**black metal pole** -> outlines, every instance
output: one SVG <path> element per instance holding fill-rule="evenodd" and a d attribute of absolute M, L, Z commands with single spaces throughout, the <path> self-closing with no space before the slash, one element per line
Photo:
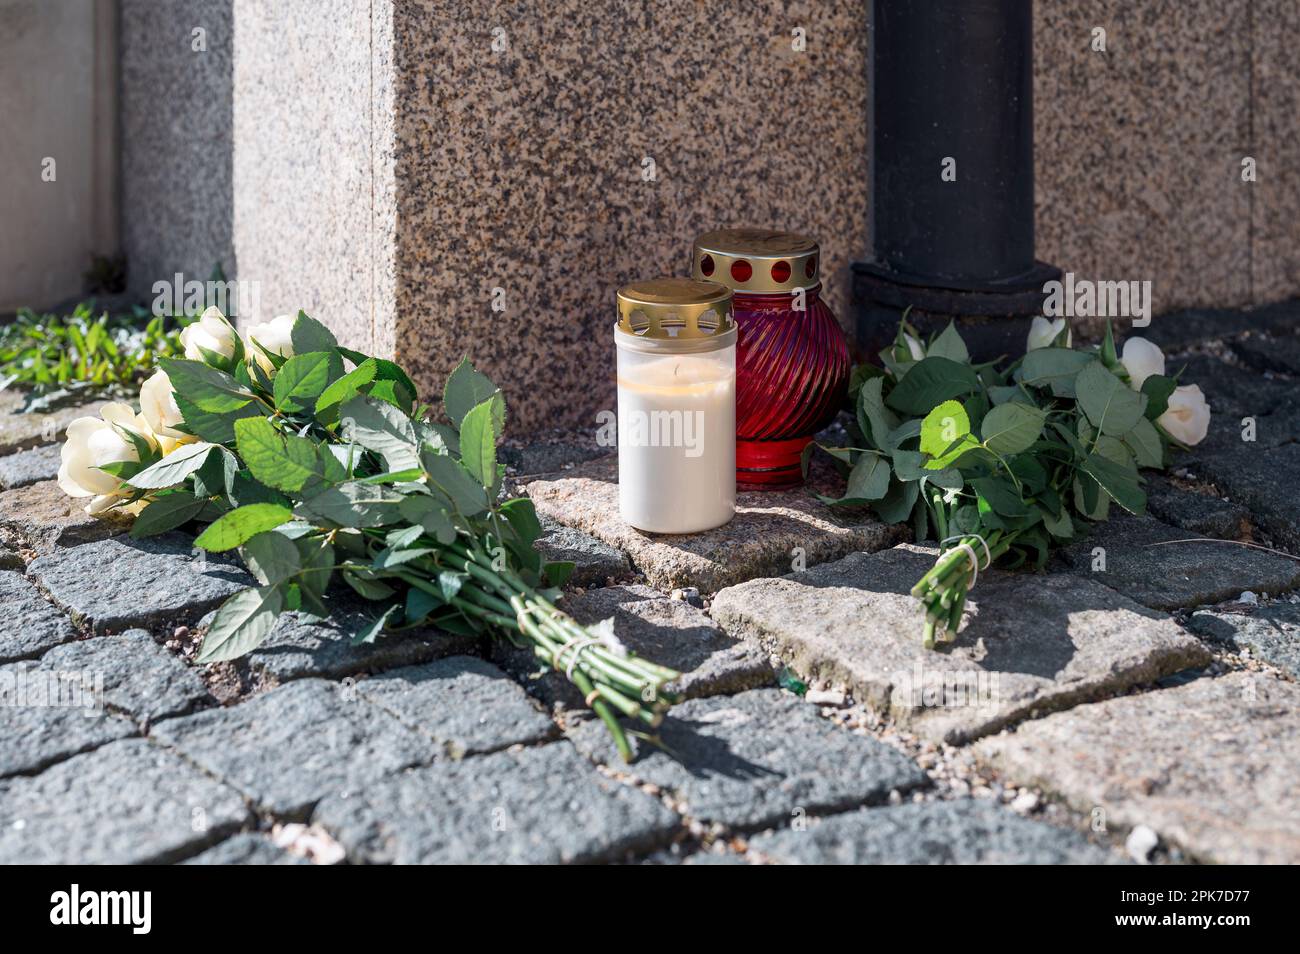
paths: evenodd
<path fill-rule="evenodd" d="M 868 350 L 891 338 L 900 310 L 911 304 L 916 322 L 927 329 L 954 318 L 971 327 L 976 351 L 1004 350 L 1041 305 L 1043 283 L 1060 272 L 1034 260 L 1034 216 L 1032 73 L 1032 0 L 872 0 L 870 36 L 870 202 L 872 258 L 854 265 L 859 345 Z M 1024 319 L 992 326 L 993 317 Z"/>

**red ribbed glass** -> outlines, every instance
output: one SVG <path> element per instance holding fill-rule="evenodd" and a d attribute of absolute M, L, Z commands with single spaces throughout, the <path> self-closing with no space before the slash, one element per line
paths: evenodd
<path fill-rule="evenodd" d="M 814 434 L 832 420 L 845 397 L 851 365 L 844 335 L 833 313 L 819 297 L 820 285 L 806 291 L 803 311 L 793 310 L 794 295 L 734 293 L 733 306 L 738 329 L 737 358 L 737 481 L 767 488 L 801 483 L 800 456 Z"/>

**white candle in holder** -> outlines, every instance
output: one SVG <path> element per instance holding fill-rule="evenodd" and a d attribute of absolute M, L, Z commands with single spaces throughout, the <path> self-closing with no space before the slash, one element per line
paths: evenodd
<path fill-rule="evenodd" d="M 735 501 L 735 326 L 730 313 L 730 290 L 719 284 L 681 279 L 666 279 L 629 285 L 618 294 L 620 318 L 615 330 L 618 365 L 619 500 L 622 519 L 636 528 L 655 533 L 691 533 L 718 527 L 733 518 Z"/>

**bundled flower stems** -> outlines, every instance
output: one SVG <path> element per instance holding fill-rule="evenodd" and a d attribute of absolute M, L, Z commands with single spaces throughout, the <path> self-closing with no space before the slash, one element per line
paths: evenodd
<path fill-rule="evenodd" d="M 254 326 L 245 342 L 214 307 L 182 331 L 185 358 L 165 358 L 141 389 L 141 414 L 125 404 L 108 404 L 99 418 L 79 418 L 68 428 L 58 483 L 70 496 L 87 498 L 92 514 L 120 508 L 138 514 L 131 535 L 141 538 L 190 525 L 201 525 L 195 544 L 214 553 L 237 550 L 258 585 L 234 595 L 219 608 L 201 644 L 200 663 L 238 658 L 258 646 L 284 612 L 301 611 L 321 618 L 331 615 L 325 590 L 338 577 L 373 605 L 373 614 L 352 636 L 357 643 L 370 643 L 386 632 L 430 624 L 449 632 L 489 634 L 530 650 L 540 663 L 563 673 L 607 726 L 622 757 L 632 756 L 619 715 L 655 729 L 676 697 L 665 688 L 680 674 L 630 653 L 614 635 L 612 621 L 583 627 L 554 605 L 573 564 L 543 561 L 533 545 L 542 530 L 529 499 L 499 499 L 504 470 L 495 453 L 506 419 L 506 400 L 497 387 L 465 360 L 447 380 L 441 415 L 416 402 L 416 387 L 398 364 L 341 348 L 325 326 L 302 313 Z"/>

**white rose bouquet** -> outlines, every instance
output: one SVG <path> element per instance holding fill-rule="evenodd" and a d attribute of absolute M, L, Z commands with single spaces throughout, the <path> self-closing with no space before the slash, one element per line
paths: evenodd
<path fill-rule="evenodd" d="M 194 543 L 207 551 L 238 551 L 258 585 L 236 594 L 220 607 L 200 646 L 199 662 L 233 659 L 260 645 L 281 613 L 298 609 L 319 617 L 330 616 L 329 586 L 337 580 L 376 605 L 374 616 L 354 634 L 357 642 L 372 642 L 386 631 L 431 624 L 446 631 L 488 634 L 530 649 L 539 661 L 565 674 L 607 726 L 625 759 L 631 755 L 619 715 L 656 727 L 676 697 L 664 687 L 680 674 L 628 653 L 608 623 L 584 628 L 554 605 L 572 564 L 543 562 L 533 544 L 542 531 L 527 498 L 502 500 L 497 448 L 506 417 L 505 395 L 465 360 L 447 380 L 440 417 L 416 401 L 416 387 L 398 364 L 342 348 L 324 325 L 301 313 L 252 327 L 245 342 L 215 308 L 185 329 L 185 358 L 166 358 L 141 389 L 139 415 L 126 404 L 108 404 L 101 418 L 80 418 L 69 427 L 58 482 L 69 495 L 89 498 L 90 513 L 122 507 L 138 514 L 131 533 L 138 538 L 194 524 L 206 525 Z"/>
<path fill-rule="evenodd" d="M 1044 564 L 1052 546 L 1070 539 L 1093 522 L 1106 519 L 1111 503 L 1136 514 L 1146 510 L 1140 468 L 1164 468 L 1171 447 L 1195 445 L 1207 434 L 1211 410 L 1199 388 L 1166 375 L 1164 355 L 1149 340 L 1129 338 L 1120 357 L 1109 326 L 1099 348 L 1074 351 L 1065 320 L 1034 319 L 1025 356 L 1003 371 L 971 363 L 965 343 L 952 325 L 925 345 L 904 321 L 893 346 L 881 354 L 883 367 L 861 366 L 855 370 L 851 394 L 856 414 L 855 441 L 848 447 L 825 448 L 847 475 L 846 496 L 830 503 L 869 505 L 888 523 L 912 522 L 917 540 L 933 536 L 949 547 L 911 591 L 925 606 L 924 642 L 928 648 L 942 636 L 954 637 L 961 623 L 966 597 L 981 571 L 998 560 L 1007 565 Z"/>

